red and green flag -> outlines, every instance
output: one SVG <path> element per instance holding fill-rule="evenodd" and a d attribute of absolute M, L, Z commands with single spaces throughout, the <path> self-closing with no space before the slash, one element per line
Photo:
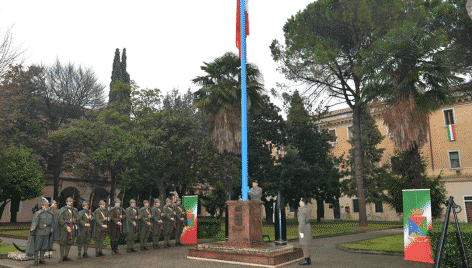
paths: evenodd
<path fill-rule="evenodd" d="M 456 141 L 456 137 L 454 125 L 450 124 L 451 125 L 447 125 L 447 127 L 448 137 L 449 141 Z"/>
<path fill-rule="evenodd" d="M 240 11 L 240 0 L 237 0 L 237 14 L 236 18 L 237 22 L 236 23 L 236 44 L 239 51 L 239 57 L 241 60 L 241 25 L 240 20 L 241 22 Z M 249 34 L 248 15 L 248 0 L 246 0 L 245 3 L 245 22 L 246 36 L 250 35 Z"/>

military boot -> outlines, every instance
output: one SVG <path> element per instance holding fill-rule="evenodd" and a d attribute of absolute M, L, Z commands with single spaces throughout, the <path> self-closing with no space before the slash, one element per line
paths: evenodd
<path fill-rule="evenodd" d="M 88 244 L 84 244 L 84 254 L 81 256 L 84 258 L 89 258 L 89 255 L 87 253 L 88 248 Z"/>
<path fill-rule="evenodd" d="M 64 261 L 72 261 L 72 259 L 68 258 L 68 255 L 70 251 L 71 245 L 65 245 L 65 248 Z"/>
<path fill-rule="evenodd" d="M 147 245 L 147 240 L 149 239 L 144 239 L 143 242 L 144 240 L 143 248 L 144 250 L 148 250 Z"/>
<path fill-rule="evenodd" d="M 144 241 L 143 239 L 140 239 L 140 251 L 144 251 L 144 247 L 143 249 L 144 245 L 143 247 Z"/>
<path fill-rule="evenodd" d="M 82 247 L 82 245 L 80 244 L 78 244 L 78 255 L 77 259 L 80 259 L 78 260 L 82 259 L 81 253 Z"/>
<path fill-rule="evenodd" d="M 60 257 L 59 262 L 63 262 L 64 260 L 65 249 L 65 245 L 60 245 Z"/>
<path fill-rule="evenodd" d="M 95 257 L 99 257 L 100 256 L 99 253 L 99 247 L 96 243 L 95 248 Z"/>
<path fill-rule="evenodd" d="M 39 265 L 38 254 L 40 252 L 35 251 L 37 252 L 34 252 L 34 266 L 38 266 Z"/>
<path fill-rule="evenodd" d="M 44 260 L 45 251 L 40 251 L 39 260 L 39 264 L 47 264 Z"/>
<path fill-rule="evenodd" d="M 103 242 L 101 242 L 99 246 L 99 256 L 105 256 L 105 253 L 104 255 L 102 251 L 103 247 Z"/>
<path fill-rule="evenodd" d="M 132 252 L 136 252 L 138 251 L 134 249 L 134 240 L 132 240 L 131 243 L 131 250 Z"/>
<path fill-rule="evenodd" d="M 132 253 L 131 249 L 131 245 L 130 241 L 127 240 L 127 248 L 126 252 L 128 253 Z"/>
<path fill-rule="evenodd" d="M 118 249 L 119 245 L 119 241 L 115 241 L 115 254 L 120 255 L 121 255 L 121 254 Z"/>
<path fill-rule="evenodd" d="M 311 265 L 311 261 L 310 258 L 306 258 L 301 262 L 299 262 L 299 265 L 305 266 L 307 265 Z"/>

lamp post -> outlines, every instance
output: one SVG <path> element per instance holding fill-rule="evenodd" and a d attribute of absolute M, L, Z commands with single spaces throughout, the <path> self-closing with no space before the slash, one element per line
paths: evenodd
<path fill-rule="evenodd" d="M 282 198 L 280 192 L 280 190 L 278 193 L 277 200 L 274 204 L 275 216 L 274 226 L 276 238 L 275 245 L 280 246 L 282 246 L 287 245 L 286 236 L 286 222 L 285 211 Z"/>

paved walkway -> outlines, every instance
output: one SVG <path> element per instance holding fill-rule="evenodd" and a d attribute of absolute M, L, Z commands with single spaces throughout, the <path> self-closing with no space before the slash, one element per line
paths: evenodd
<path fill-rule="evenodd" d="M 107 256 L 97 258 L 93 257 L 89 259 L 76 260 L 77 252 L 77 247 L 72 245 L 69 255 L 74 261 L 62 263 L 58 263 L 58 251 L 53 252 L 54 257 L 50 260 L 46 259 L 48 265 L 41 265 L 38 267 L 58 267 L 62 268 L 77 267 L 89 268 L 94 267 L 177 267 L 188 267 L 192 268 L 207 267 L 229 268 L 244 267 L 240 265 L 187 259 L 187 246 L 164 248 L 156 250 L 152 249 L 144 252 L 137 252 L 130 255 L 120 248 L 121 255 L 111 255 L 111 250 L 108 248 L 103 251 Z M 340 236 L 315 239 L 312 248 L 312 263 L 311 267 L 342 268 L 368 268 L 387 267 L 392 268 L 427 267 L 431 267 L 432 264 L 405 261 L 403 256 L 392 256 L 386 255 L 354 253 L 342 251 L 335 248 L 338 243 L 346 243 L 400 233 L 403 231 L 395 228 L 388 230 L 370 231 L 366 233 L 353 234 Z M 0 259 L 0 267 L 33 267 L 33 261 L 19 261 L 8 259 Z M 10 244 L 13 242 L 20 246 L 26 246 L 26 241 L 22 240 L 6 238 L 1 238 L 3 243 Z M 283 266 L 285 268 L 300 267 L 297 262 Z M 94 247 L 88 250 L 89 254 L 94 256 Z M 299 241 L 289 242 L 299 247 Z M 54 244 L 54 249 L 59 250 L 59 245 Z"/>

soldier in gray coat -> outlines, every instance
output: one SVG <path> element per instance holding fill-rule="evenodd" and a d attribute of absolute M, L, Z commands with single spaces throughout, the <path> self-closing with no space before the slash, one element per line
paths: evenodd
<path fill-rule="evenodd" d="M 253 188 L 250 189 L 249 194 L 248 192 L 251 201 L 261 201 L 262 195 L 262 188 L 258 187 L 258 182 L 256 181 L 254 181 L 252 185 L 253 185 Z"/>
<path fill-rule="evenodd" d="M 44 257 L 45 251 L 50 251 L 53 246 L 53 237 L 51 237 L 54 231 L 52 226 L 53 222 L 53 214 L 48 210 L 49 202 L 44 198 L 41 203 L 42 209 L 38 211 L 34 214 L 30 231 L 31 231 L 30 239 L 29 240 L 25 251 L 26 255 L 30 257 L 34 255 L 34 266 L 38 266 L 39 263 L 46 264 Z M 40 257 L 38 262 L 38 254 L 40 251 Z"/>
<path fill-rule="evenodd" d="M 307 204 L 306 198 L 301 198 L 299 204 L 300 206 L 298 210 L 299 234 L 300 239 L 299 240 L 302 247 L 303 252 L 305 260 L 299 263 L 301 265 L 310 265 L 311 261 L 309 251 L 309 246 L 313 245 L 313 239 L 311 226 L 309 222 L 311 215 L 311 208 Z"/>

